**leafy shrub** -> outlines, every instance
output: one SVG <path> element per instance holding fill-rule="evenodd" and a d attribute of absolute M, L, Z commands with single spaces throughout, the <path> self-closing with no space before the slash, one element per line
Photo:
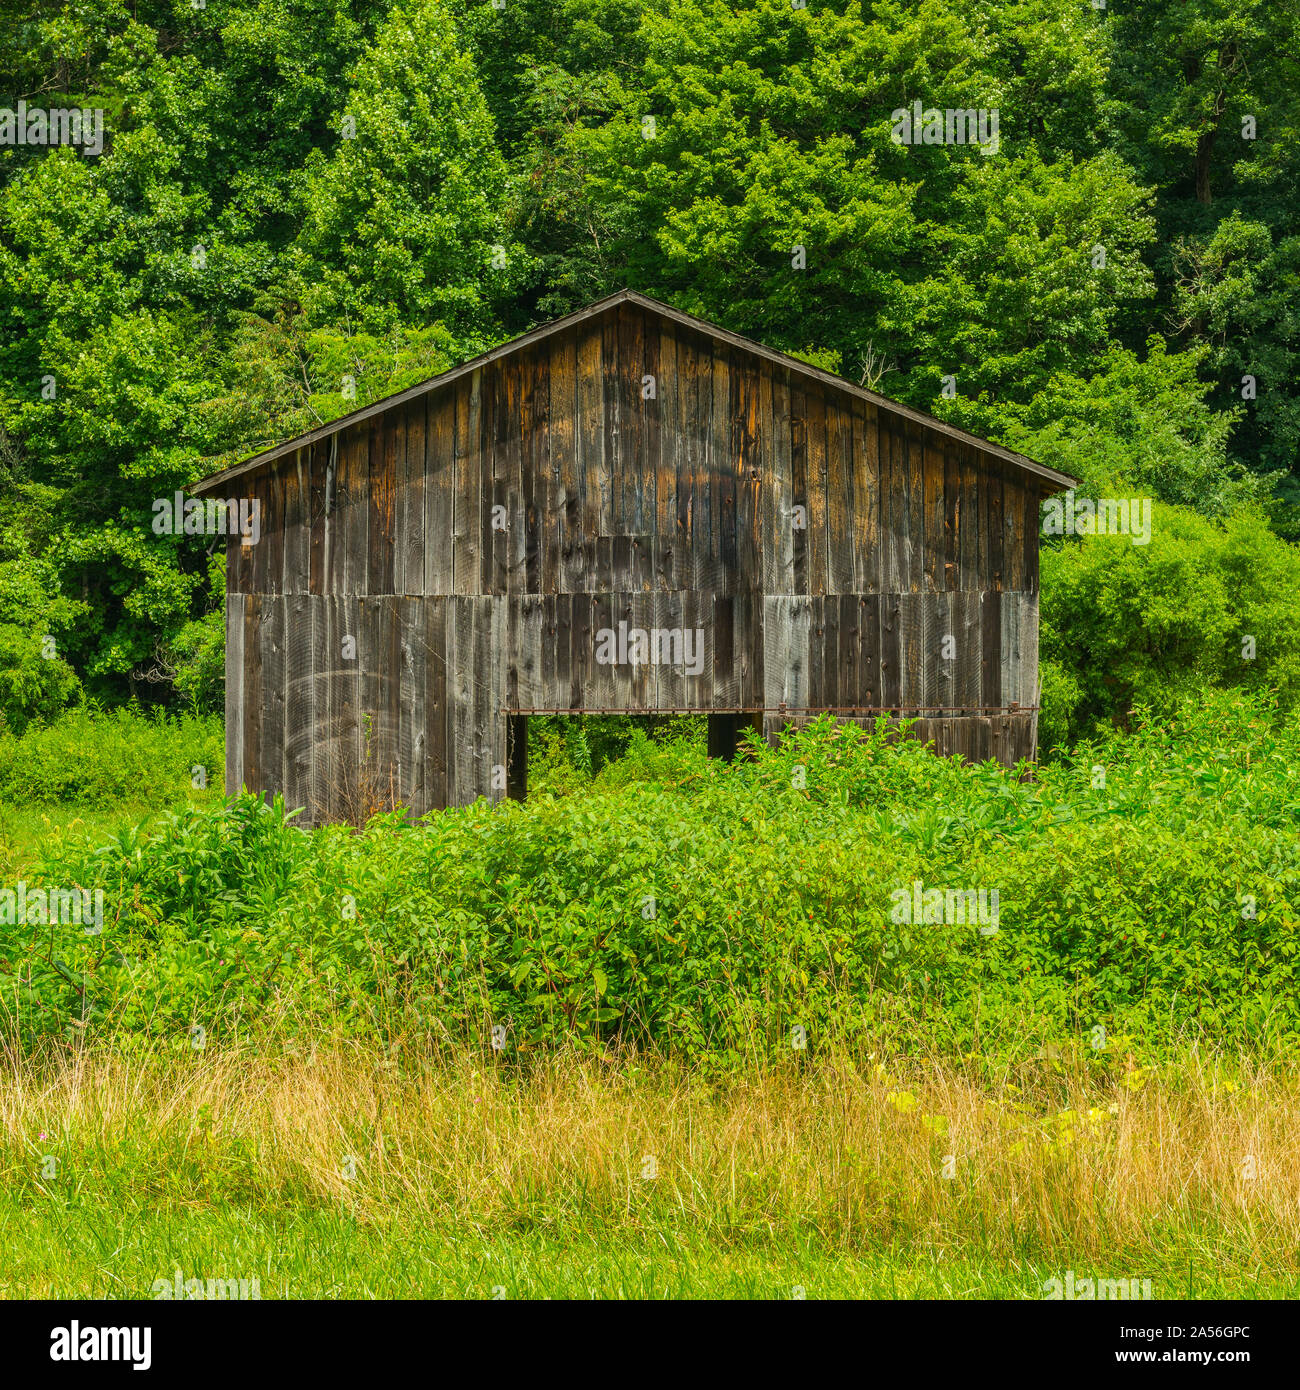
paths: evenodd
<path fill-rule="evenodd" d="M 1029 783 L 994 764 L 974 768 L 935 758 L 917 743 L 820 720 L 772 751 L 756 743 L 729 768 L 672 745 L 634 755 L 658 774 L 569 795 L 436 813 L 413 825 L 400 812 L 376 818 L 360 835 L 342 826 L 302 833 L 254 797 L 174 814 L 151 833 L 125 832 L 105 846 L 56 841 L 38 869 L 41 882 L 105 890 L 104 933 L 89 940 L 75 927 L 15 929 L 0 970 L 0 987 L 26 1030 L 108 1026 L 180 1036 L 192 1024 L 227 1032 L 296 1017 L 304 1026 L 482 1044 L 501 1026 L 513 1055 L 570 1043 L 599 1046 L 614 1038 L 724 1065 L 750 1051 L 788 1051 L 797 1025 L 815 1050 L 840 1042 L 1020 1051 L 1052 1038 L 1131 1033 L 1156 1048 L 1187 1031 L 1247 1045 L 1294 1045 L 1300 1032 L 1296 963 L 1300 917 L 1300 722 L 1259 698 L 1222 694 L 1189 702 L 1173 720 L 1138 716 L 1136 729 L 1082 745 Z M 999 928 L 895 922 L 892 893 L 924 886 L 999 890 Z"/>
<path fill-rule="evenodd" d="M 86 606 L 58 595 L 56 583 L 47 565 L 31 560 L 0 563 L 0 729 L 21 734 L 32 720 L 52 717 L 81 698 L 81 682 L 59 652 L 58 638 L 86 611 Z"/>
<path fill-rule="evenodd" d="M 1155 505 L 1150 543 L 1136 546 L 1125 536 L 1091 536 L 1042 552 L 1042 643 L 1044 682 L 1044 746 L 1085 735 L 1108 723 L 1123 724 L 1138 704 L 1165 713 L 1206 687 L 1273 690 L 1282 709 L 1291 711 L 1300 699 L 1300 552 L 1271 532 L 1263 514 L 1250 507 L 1217 524 L 1184 509 Z"/>
<path fill-rule="evenodd" d="M 31 726 L 22 736 L 0 732 L 0 801 L 23 804 L 95 805 L 168 803 L 190 788 L 193 767 L 204 767 L 209 784 L 219 786 L 223 781 L 224 751 L 222 721 L 212 717 L 149 717 L 134 708 L 122 708 L 109 712 L 86 708 L 68 712 L 55 723 Z"/>

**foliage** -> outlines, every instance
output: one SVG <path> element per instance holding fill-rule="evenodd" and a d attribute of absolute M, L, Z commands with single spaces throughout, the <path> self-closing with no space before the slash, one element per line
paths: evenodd
<path fill-rule="evenodd" d="M 0 803 L 28 806 L 98 806 L 166 804 L 191 786 L 195 768 L 203 768 L 207 785 L 220 787 L 224 762 L 223 732 L 220 719 L 161 715 L 146 718 L 138 709 L 122 707 L 109 711 L 87 706 L 64 714 L 57 721 L 29 726 L 21 736 L 0 731 Z"/>
<path fill-rule="evenodd" d="M 1087 536 L 1043 552 L 1041 645 L 1044 658 L 1044 703 L 1051 721 L 1044 731 L 1052 742 L 1072 739 L 1099 724 L 1126 723 L 1135 704 L 1168 712 L 1200 690 L 1214 687 L 1273 691 L 1282 708 L 1295 709 L 1300 701 L 1300 553 L 1270 531 L 1265 517 L 1256 509 L 1242 508 L 1220 525 L 1185 510 L 1155 504 L 1149 544 L 1134 544 L 1129 536 Z"/>
<path fill-rule="evenodd" d="M 1186 1032 L 1257 1045 L 1293 1043 L 1300 1034 L 1296 971 L 1300 860 L 1293 827 L 1300 804 L 1300 722 L 1257 698 L 1229 695 L 1188 701 L 1174 720 L 1139 719 L 1136 731 L 1081 746 L 1028 783 L 994 764 L 974 768 L 935 758 L 917 743 L 820 721 L 774 750 L 757 746 L 728 769 L 684 742 L 659 746 L 652 773 L 571 795 L 437 813 L 412 826 L 399 813 L 378 817 L 360 835 L 340 826 L 299 832 L 284 811 L 251 798 L 168 816 L 154 831 L 125 830 L 104 846 L 65 838 L 49 846 L 31 881 L 105 890 L 104 933 L 89 940 L 77 926 L 20 928 L 5 955 L 3 990 L 24 1029 L 114 1027 L 180 1037 L 194 1023 L 217 1035 L 280 1017 L 382 1037 L 415 1032 L 434 1042 L 485 1044 L 496 1026 L 515 1054 L 620 1041 L 727 1066 L 748 1055 L 780 1053 L 800 1026 L 814 1052 L 847 1040 L 1011 1053 L 1049 1038 L 1091 1037 L 1093 1028 L 1141 1036 L 1152 1049 Z M 895 922 L 893 893 L 922 885 L 999 891 L 999 928 Z"/>
<path fill-rule="evenodd" d="M 352 122 L 328 158 L 318 150 L 308 161 L 302 251 L 307 257 L 308 297 L 319 321 L 360 314 L 366 327 L 442 321 L 470 339 L 489 328 L 491 300 L 521 278 L 522 247 L 507 247 L 506 169 L 471 61 L 459 51 L 453 19 L 440 0 L 405 0 L 390 9 L 373 44 L 357 66 L 341 122 Z"/>
<path fill-rule="evenodd" d="M 85 608 L 56 593 L 49 568 L 39 563 L 0 562 L 0 731 L 8 729 L 20 735 L 31 720 L 51 717 L 80 696 L 80 681 L 59 651 L 60 640 Z"/>

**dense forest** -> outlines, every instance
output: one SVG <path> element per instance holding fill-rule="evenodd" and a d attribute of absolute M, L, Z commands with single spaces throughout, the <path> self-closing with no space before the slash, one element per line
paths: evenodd
<path fill-rule="evenodd" d="M 0 721 L 16 731 L 84 700 L 220 708 L 223 554 L 203 538 L 154 535 L 152 502 L 254 450 L 390 393 L 626 284 L 1073 473 L 1091 495 L 1155 498 L 1151 544 L 1072 536 L 1053 541 L 1043 560 L 1044 741 L 1046 745 L 1206 685 L 1269 687 L 1293 705 L 1300 680 L 1300 8 L 1270 0 L 766 0 L 730 5 L 704 0 L 205 0 L 0 0 L 0 104 L 103 111 L 103 149 L 0 142 Z M 996 112 L 995 145 L 900 143 L 895 116 L 914 107 Z"/>

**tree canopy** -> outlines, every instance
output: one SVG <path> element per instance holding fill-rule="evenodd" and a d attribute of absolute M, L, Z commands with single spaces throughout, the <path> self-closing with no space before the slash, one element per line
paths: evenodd
<path fill-rule="evenodd" d="M 0 0 L 0 20 L 17 39 L 0 58 L 4 104 L 103 110 L 104 150 L 0 143 L 0 716 L 29 719 L 76 696 L 212 699 L 219 686 L 220 571 L 201 539 L 150 533 L 150 502 L 255 449 L 386 394 L 625 284 L 837 371 L 1100 485 L 1125 483 L 1200 518 L 1171 531 L 1185 558 L 1214 526 L 1216 556 L 1241 550 L 1240 514 L 1289 543 L 1300 531 L 1300 11 L 1268 0 L 978 0 L 665 0 L 169 0 Z M 997 113 L 995 143 L 899 143 L 896 112 L 928 109 Z M 1047 568 L 1084 593 L 1082 571 Z"/>

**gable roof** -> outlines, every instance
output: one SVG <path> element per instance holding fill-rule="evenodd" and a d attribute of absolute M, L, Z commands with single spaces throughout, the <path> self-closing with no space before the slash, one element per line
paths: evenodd
<path fill-rule="evenodd" d="M 444 387 L 490 363 L 531 346 L 622 303 L 631 303 L 701 334 L 743 350 L 824 385 L 867 401 L 897 416 L 936 431 L 1038 477 L 1048 495 L 1077 485 L 1077 480 L 1004 447 L 869 390 L 846 379 L 683 312 L 661 301 L 625 288 L 571 314 L 552 321 L 434 377 L 333 420 L 204 479 L 188 490 L 198 496 L 397 406 Z"/>

